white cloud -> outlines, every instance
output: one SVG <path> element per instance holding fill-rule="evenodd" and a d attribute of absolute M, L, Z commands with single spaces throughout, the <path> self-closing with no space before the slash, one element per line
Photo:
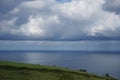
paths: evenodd
<path fill-rule="evenodd" d="M 91 35 L 95 35 L 94 36 L 98 33 L 100 33 L 104 35 L 105 36 L 119 36 L 119 34 L 115 34 L 116 30 L 116 29 L 120 29 L 120 25 L 119 20 L 120 22 L 120 18 L 117 14 L 116 16 L 115 13 L 111 13 L 105 12 L 104 13 L 102 12 L 101 14 L 105 15 L 102 17 L 97 21 L 96 22 L 96 23 L 92 25 L 90 31 L 91 31 Z"/>
<path fill-rule="evenodd" d="M 52 24 L 59 24 L 59 20 L 57 16 L 51 16 L 47 18 L 39 17 L 41 16 L 37 16 L 33 17 L 35 16 L 30 16 L 28 22 L 27 23 L 22 25 L 20 29 L 20 30 L 24 35 L 29 36 L 41 37 L 42 36 L 49 35 L 50 33 L 45 30 L 48 28 L 53 28 Z"/>
<path fill-rule="evenodd" d="M 56 13 L 57 11 L 59 15 L 60 14 L 65 17 L 76 19 L 78 18 L 79 19 L 89 19 L 89 16 L 90 18 L 92 14 L 98 10 L 101 9 L 101 5 L 105 2 L 102 0 L 96 0 L 98 1 L 94 0 L 88 0 L 90 1 L 86 0 L 74 0 L 68 3 L 61 4 L 57 4 L 54 6 L 53 7 L 53 11 L 54 9 Z"/>
<path fill-rule="evenodd" d="M 69 2 L 65 2 L 63 3 L 57 2 L 54 0 L 35 0 L 33 1 L 25 1 L 20 4 L 12 10 L 11 11 L 6 17 L 7 19 L 9 16 L 10 20 L 2 19 L 1 20 L 0 24 L 1 22 L 0 28 L 2 32 L 17 35 L 27 36 L 35 38 L 36 37 L 40 39 L 48 39 L 54 38 L 55 40 L 64 39 L 68 39 L 80 38 L 88 36 L 103 36 L 110 37 L 119 36 L 120 24 L 120 16 L 115 14 L 112 12 L 105 11 L 103 8 L 103 4 L 105 4 L 105 0 L 73 0 Z M 23 20 L 24 16 L 26 21 Z"/>
<path fill-rule="evenodd" d="M 21 29 L 22 33 L 28 36 L 33 36 L 31 35 L 39 36 L 44 35 L 44 30 L 41 28 L 44 26 L 43 19 L 41 18 L 35 18 L 32 16 L 30 16 L 29 19 L 28 23 L 21 26 L 20 31 Z"/>
<path fill-rule="evenodd" d="M 0 23 L 0 31 L 1 33 L 4 32 L 2 33 L 7 32 L 11 34 L 14 33 L 15 29 L 14 31 L 15 22 L 17 19 L 18 18 L 14 18 L 10 20 L 2 20 Z"/>

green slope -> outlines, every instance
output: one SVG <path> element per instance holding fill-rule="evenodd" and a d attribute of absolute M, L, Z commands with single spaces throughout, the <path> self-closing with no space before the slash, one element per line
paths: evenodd
<path fill-rule="evenodd" d="M 0 80 L 117 80 L 117 79 L 110 77 L 108 77 L 104 76 L 104 77 L 89 73 L 81 71 L 75 71 L 64 68 L 62 68 L 51 66 L 46 66 L 31 64 L 22 63 L 10 62 L 4 61 L 0 61 Z"/>

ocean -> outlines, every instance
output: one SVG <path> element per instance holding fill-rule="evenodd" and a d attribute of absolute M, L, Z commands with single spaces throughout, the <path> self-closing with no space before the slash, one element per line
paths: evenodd
<path fill-rule="evenodd" d="M 68 68 L 76 70 L 83 69 L 84 69 L 91 73 L 95 73 L 102 76 L 106 74 L 104 73 L 107 73 L 112 76 L 118 78 L 120 80 L 120 52 L 116 52 L 112 51 L 114 52 L 104 51 L 106 52 L 102 51 L 0 51 L 0 60 L 12 61 L 17 62 L 29 63 L 36 64 L 47 65 L 51 66 L 55 65 L 56 66 Z"/>

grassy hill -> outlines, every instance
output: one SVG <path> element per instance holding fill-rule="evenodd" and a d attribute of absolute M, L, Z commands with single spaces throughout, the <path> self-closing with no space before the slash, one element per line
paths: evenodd
<path fill-rule="evenodd" d="M 84 71 L 78 71 L 70 70 L 65 68 L 61 68 L 53 66 L 44 66 L 36 64 L 37 65 L 33 64 L 20 63 L 12 62 L 4 61 L 0 61 L 0 80 L 117 80 L 117 79 L 107 76 L 99 76 L 94 74 L 88 73 Z"/>

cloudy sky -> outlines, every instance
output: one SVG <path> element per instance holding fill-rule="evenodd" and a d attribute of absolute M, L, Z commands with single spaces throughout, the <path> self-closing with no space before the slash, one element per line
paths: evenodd
<path fill-rule="evenodd" d="M 115 50 L 120 48 L 116 47 L 114 48 L 108 46 L 120 46 L 120 0 L 0 0 L 0 49 L 23 49 L 21 48 L 28 49 L 64 49 L 73 49 L 72 47 L 75 46 L 74 49 L 76 50 L 83 50 L 85 49 L 84 45 L 89 47 L 88 49 L 93 50 L 87 45 L 94 46 L 98 46 L 97 49 L 104 49 L 107 45 L 108 49 L 112 49 L 111 48 Z M 24 45 L 26 47 L 20 47 Z"/>

